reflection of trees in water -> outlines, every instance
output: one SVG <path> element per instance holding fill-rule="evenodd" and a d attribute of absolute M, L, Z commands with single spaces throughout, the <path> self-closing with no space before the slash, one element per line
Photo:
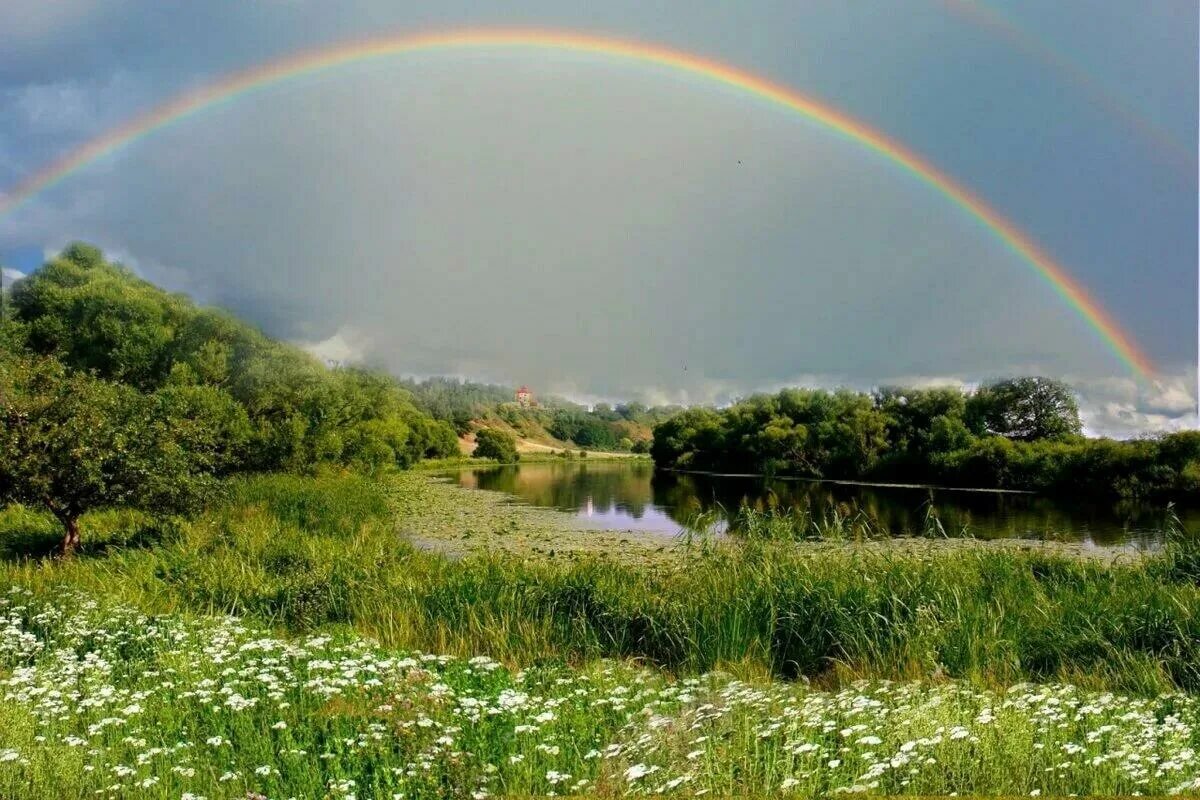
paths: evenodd
<path fill-rule="evenodd" d="M 760 510 L 803 508 L 818 516 L 837 509 L 843 516 L 865 515 L 876 528 L 897 536 L 922 534 L 931 498 L 937 516 L 948 536 L 959 535 L 963 530 L 979 538 L 1019 537 L 1093 541 L 1098 544 L 1118 544 L 1128 540 L 1130 531 L 1140 533 L 1136 538 L 1153 544 L 1154 538 L 1144 533 L 1161 527 L 1165 509 L 1128 503 L 1116 507 L 1091 503 L 1072 504 L 1046 497 L 1019 495 L 853 486 L 804 481 L 722 477 L 655 471 L 650 463 L 578 463 L 518 465 L 463 473 L 459 479 L 463 485 L 506 492 L 534 505 L 576 510 L 584 509 L 590 496 L 597 512 L 616 510 L 640 520 L 649 506 L 657 507 L 679 526 L 686 527 L 699 515 L 716 513 L 729 522 L 744 505 Z M 1200 529 L 1200 510 L 1192 509 L 1179 512 L 1190 529 Z"/>
<path fill-rule="evenodd" d="M 583 510 L 590 498 L 596 510 L 616 509 L 638 520 L 642 517 L 651 501 L 650 480 L 653 470 L 652 465 L 645 463 L 628 464 L 608 462 L 592 464 L 573 463 L 520 465 L 476 471 L 475 488 L 506 492 L 534 505 L 564 509 Z"/>
<path fill-rule="evenodd" d="M 701 514 L 719 513 L 729 524 L 744 505 L 762 511 L 772 509 L 805 509 L 818 517 L 835 509 L 845 516 L 865 515 L 876 529 L 898 536 L 920 535 L 924 530 L 930 503 L 948 536 L 967 534 L 981 538 L 1018 538 L 1088 540 L 1098 544 L 1121 544 L 1133 533 L 1146 544 L 1158 543 L 1153 533 L 1162 527 L 1166 508 L 1127 503 L 1114 507 L 1092 503 L 1069 503 L 1042 496 L 853 486 L 813 482 L 721 477 L 658 472 L 652 480 L 655 503 L 662 506 L 674 521 L 685 527 Z M 1185 526 L 1200 531 L 1200 509 L 1183 512 Z"/>

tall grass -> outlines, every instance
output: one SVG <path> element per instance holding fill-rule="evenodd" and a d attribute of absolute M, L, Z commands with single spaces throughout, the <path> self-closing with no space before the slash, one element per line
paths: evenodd
<path fill-rule="evenodd" d="M 1200 689 L 1200 588 L 1183 544 L 1170 556 L 1117 563 L 1082 560 L 1063 555 L 978 548 L 798 548 L 766 536 L 742 543 L 714 542 L 651 565 L 628 564 L 601 557 L 535 560 L 484 554 L 455 559 L 412 548 L 391 529 L 386 486 L 353 476 L 282 478 L 250 478 L 232 488 L 229 503 L 151 543 L 115 544 L 102 553 L 63 562 L 48 560 L 9 562 L 0 577 L 51 592 L 56 587 L 80 587 L 154 611 L 238 613 L 291 631 L 344 623 L 393 646 L 469 655 L 484 654 L 525 665 L 546 658 L 632 657 L 680 672 L 699 672 L 722 666 L 830 682 L 867 676 L 892 678 L 958 676 L 988 685 L 1032 679 L 1061 679 L 1096 687 L 1151 693 L 1173 688 Z M 16 534 L 0 530 L 0 542 Z"/>
<path fill-rule="evenodd" d="M 1165 546 L 1163 556 L 1163 563 L 1169 578 L 1200 584 L 1200 535 L 1193 531 L 1189 531 L 1183 524 L 1176 512 L 1173 504 L 1168 504 L 1164 525 Z"/>
<path fill-rule="evenodd" d="M 875 515 L 853 503 L 830 503 L 816 509 L 810 503 L 779 508 L 771 494 L 766 508 L 745 503 L 732 515 L 720 504 L 694 515 L 685 526 L 685 537 L 692 542 L 713 538 L 714 534 L 724 532 L 743 539 L 754 541 L 799 542 L 805 541 L 858 542 L 889 538 L 893 534 Z M 931 494 L 924 506 L 924 516 L 920 534 L 924 538 L 950 538 L 942 523 Z M 964 526 L 953 535 L 970 539 L 970 531 Z"/>

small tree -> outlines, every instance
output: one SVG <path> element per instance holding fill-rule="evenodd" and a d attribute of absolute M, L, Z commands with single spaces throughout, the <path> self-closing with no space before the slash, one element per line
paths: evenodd
<path fill-rule="evenodd" d="M 100 507 L 140 507 L 168 513 L 192 509 L 213 481 L 201 470 L 215 460 L 203 441 L 187 435 L 189 427 L 168 414 L 173 403 L 81 373 L 68 371 L 55 358 L 0 360 L 0 502 L 18 502 L 47 509 L 65 529 L 60 552 L 69 556 L 80 544 L 79 518 L 88 511 Z M 205 436 L 207 425 L 189 426 Z"/>
<path fill-rule="evenodd" d="M 483 458 L 491 458 L 501 463 L 515 463 L 519 458 L 514 437 L 504 431 L 488 428 L 482 428 L 476 434 L 476 448 L 473 455 Z"/>

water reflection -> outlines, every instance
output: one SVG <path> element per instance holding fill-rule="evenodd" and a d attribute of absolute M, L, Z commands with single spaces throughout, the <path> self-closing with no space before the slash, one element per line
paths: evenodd
<path fill-rule="evenodd" d="M 961 535 L 964 531 L 980 538 L 1022 538 L 1079 541 L 1101 545 L 1131 544 L 1157 546 L 1165 508 L 1131 504 L 1113 505 L 1056 500 L 1039 496 L 939 490 L 857 486 L 787 480 L 683 474 L 657 471 L 648 462 L 568 462 L 533 464 L 462 471 L 457 477 L 462 486 L 505 492 L 526 503 L 578 513 L 599 527 L 679 533 L 701 512 L 713 512 L 727 520 L 745 504 L 759 509 L 806 507 L 818 512 L 836 507 L 846 514 L 864 514 L 879 528 L 897 536 L 920 534 L 925 521 L 928 505 L 932 501 L 947 535 Z M 1185 509 L 1180 514 L 1187 526 L 1194 529 L 1200 521 L 1198 509 Z"/>

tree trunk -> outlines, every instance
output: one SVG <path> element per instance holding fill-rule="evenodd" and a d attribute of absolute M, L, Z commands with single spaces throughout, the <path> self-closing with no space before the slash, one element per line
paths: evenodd
<path fill-rule="evenodd" d="M 60 555 L 64 557 L 71 556 L 79 546 L 80 542 L 80 534 L 78 522 L 78 517 L 74 516 L 61 517 L 61 520 L 65 530 L 60 549 Z"/>

